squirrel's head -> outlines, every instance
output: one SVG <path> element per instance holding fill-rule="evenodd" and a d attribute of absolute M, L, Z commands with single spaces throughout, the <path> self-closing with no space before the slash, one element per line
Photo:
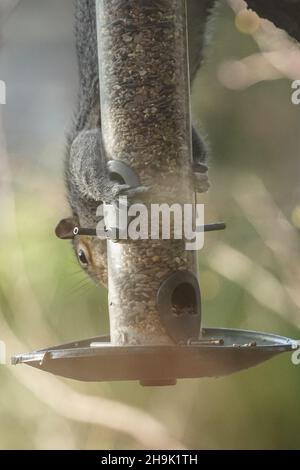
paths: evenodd
<path fill-rule="evenodd" d="M 78 225 L 78 220 L 75 216 L 70 218 L 62 219 L 58 224 L 55 230 L 57 236 L 62 239 L 72 239 L 72 242 L 75 254 L 81 267 L 97 284 L 101 284 L 107 287 L 107 249 L 106 240 L 102 240 L 96 237 L 92 236 L 79 235 L 73 236 L 73 228 Z"/>

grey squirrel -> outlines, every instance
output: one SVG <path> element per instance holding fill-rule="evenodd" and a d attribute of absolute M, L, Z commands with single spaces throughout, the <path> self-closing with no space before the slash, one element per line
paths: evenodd
<path fill-rule="evenodd" d="M 72 129 L 67 138 L 67 148 L 65 164 L 65 178 L 69 202 L 72 212 L 72 217 L 60 221 L 56 229 L 57 236 L 61 238 L 72 238 L 72 229 L 76 224 L 85 227 L 95 227 L 97 222 L 96 217 L 96 209 L 102 201 L 108 202 L 123 194 L 133 196 L 145 188 L 130 188 L 110 179 L 106 165 L 101 133 L 97 44 L 95 0 L 75 0 L 75 31 L 79 78 L 79 100 Z M 187 12 L 190 78 L 192 83 L 202 62 L 204 49 L 206 45 L 206 30 L 210 19 L 214 14 L 214 8 L 223 0 L 187 0 Z M 271 20 L 278 26 L 284 29 L 295 39 L 300 40 L 300 0 L 248 0 L 247 5 L 263 17 Z M 107 285 L 106 241 L 91 236 L 75 236 L 73 240 L 74 250 L 83 269 L 98 283 Z M 208 188 L 207 169 L 207 153 L 205 144 L 193 126 L 192 131 L 193 182 L 196 191 L 205 192 Z"/>

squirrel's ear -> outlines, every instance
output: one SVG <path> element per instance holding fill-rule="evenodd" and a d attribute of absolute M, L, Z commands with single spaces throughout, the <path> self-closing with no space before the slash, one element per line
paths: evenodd
<path fill-rule="evenodd" d="M 74 229 L 77 225 L 75 218 L 71 217 L 63 219 L 58 223 L 58 224 L 55 229 L 55 233 L 58 238 L 65 239 L 73 239 L 74 235 L 73 231 Z"/>

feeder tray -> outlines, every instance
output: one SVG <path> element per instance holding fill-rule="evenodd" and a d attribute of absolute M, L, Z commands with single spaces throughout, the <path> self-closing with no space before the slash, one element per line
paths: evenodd
<path fill-rule="evenodd" d="M 85 381 L 110 381 L 139 380 L 142 385 L 172 385 L 176 383 L 176 379 L 210 377 L 220 377 L 255 366 L 281 353 L 295 350 L 299 347 L 296 342 L 288 338 L 271 334 L 242 330 L 218 328 L 204 328 L 200 339 L 186 344 L 167 346 L 156 345 L 152 346 L 114 346 L 109 343 L 109 336 L 101 336 L 14 356 L 12 360 L 13 364 L 25 364 L 64 377 Z"/>

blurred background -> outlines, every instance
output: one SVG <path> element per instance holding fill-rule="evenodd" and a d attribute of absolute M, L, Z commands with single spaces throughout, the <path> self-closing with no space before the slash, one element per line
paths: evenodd
<path fill-rule="evenodd" d="M 195 122 L 209 140 L 211 148 L 210 175 L 212 187 L 209 193 L 199 199 L 206 203 L 206 221 L 225 220 L 228 227 L 225 233 L 210 234 L 199 257 L 204 316 L 203 325 L 268 331 L 300 339 L 300 184 L 300 107 L 291 103 L 292 81 L 300 78 L 300 48 L 269 23 L 260 21 L 255 14 L 246 14 L 241 0 L 230 0 L 220 9 L 212 27 L 213 33 L 205 64 L 193 86 L 192 105 Z M 63 181 L 63 167 L 65 132 L 69 127 L 75 105 L 77 89 L 76 60 L 73 39 L 73 0 L 23 0 L 4 25 L 0 42 L 0 77 L 7 85 L 7 104 L 0 107 L 0 339 L 6 343 L 8 360 L 12 354 L 108 332 L 106 292 L 93 285 L 80 270 L 69 243 L 57 240 L 53 232 L 58 219 L 69 215 Z M 119 449 L 123 448 L 270 449 L 300 449 L 300 366 L 293 365 L 289 353 L 255 368 L 226 378 L 179 381 L 176 387 L 143 388 L 136 383 L 83 383 L 62 379 L 22 366 L 0 366 L 0 449 Z"/>

